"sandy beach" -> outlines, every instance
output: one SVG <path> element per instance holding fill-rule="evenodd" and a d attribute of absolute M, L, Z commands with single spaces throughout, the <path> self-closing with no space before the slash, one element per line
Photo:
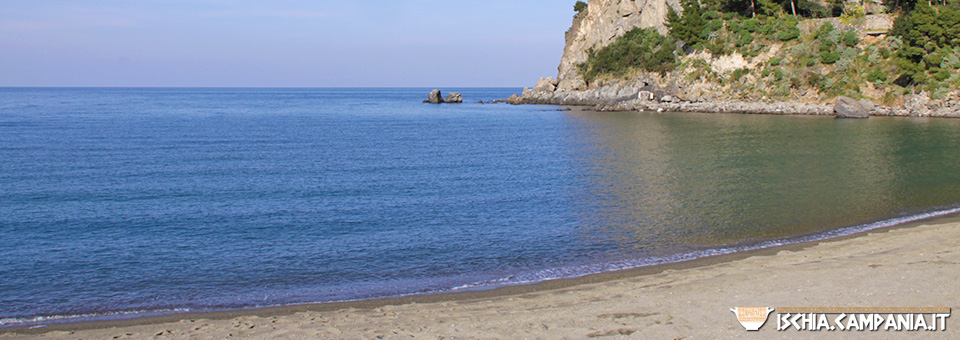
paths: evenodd
<path fill-rule="evenodd" d="M 0 329 L 0 339 L 222 339 L 226 338 L 359 339 L 488 339 L 523 338 L 538 339 L 627 338 L 662 339 L 769 338 L 848 338 L 852 337 L 945 339 L 958 337 L 956 317 L 946 319 L 947 331 L 898 332 L 894 331 L 777 331 L 773 316 L 759 332 L 746 332 L 729 308 L 740 306 L 796 307 L 949 307 L 956 310 L 960 302 L 960 218 L 952 216 L 843 238 L 735 254 L 670 265 L 488 291 L 445 294 L 399 299 L 295 306 L 226 313 L 180 315 L 109 322 L 56 325 L 41 329 Z"/>

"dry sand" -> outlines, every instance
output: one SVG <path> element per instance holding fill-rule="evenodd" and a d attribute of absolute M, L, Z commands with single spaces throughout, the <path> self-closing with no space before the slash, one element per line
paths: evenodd
<path fill-rule="evenodd" d="M 82 323 L 52 326 L 41 330 L 1 330 L 0 339 L 42 338 L 47 339 L 157 339 L 180 338 L 203 339 L 247 338 L 326 339 L 540 339 L 626 338 L 636 339 L 825 338 L 893 338 L 960 339 L 960 320 L 947 318 L 947 331 L 898 332 L 894 331 L 777 331 L 773 316 L 759 332 L 746 332 L 729 309 L 736 306 L 805 307 L 950 307 L 955 310 L 960 304 L 960 221 L 954 217 L 839 239 L 785 247 L 666 266 L 491 291 L 351 303 L 310 305 L 232 313 L 183 315 L 161 318 L 148 318 L 111 323 Z"/>

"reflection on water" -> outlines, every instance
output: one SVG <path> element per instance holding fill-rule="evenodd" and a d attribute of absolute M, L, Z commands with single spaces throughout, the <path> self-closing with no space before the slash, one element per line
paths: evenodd
<path fill-rule="evenodd" d="M 960 120 L 893 119 L 843 120 L 821 117 L 726 115 L 722 114 L 601 113 L 574 111 L 568 113 L 574 130 L 571 145 L 578 150 L 581 174 L 587 193 L 578 198 L 582 224 L 578 235 L 586 241 L 611 244 L 628 253 L 656 254 L 690 244 L 708 246 L 813 233 L 960 203 Z"/>
<path fill-rule="evenodd" d="M 0 259 L 0 326 L 45 315 L 109 315 L 243 307 L 369 298 L 537 281 L 713 254 L 721 250 L 699 248 L 822 231 L 955 204 L 960 201 L 958 135 L 960 120 L 880 119 L 841 121 L 827 118 L 686 114 L 557 112 L 555 107 L 472 104 L 428 106 L 420 102 L 429 89 L 0 89 Z M 471 89 L 462 93 L 485 99 L 506 97 L 517 89 Z"/>

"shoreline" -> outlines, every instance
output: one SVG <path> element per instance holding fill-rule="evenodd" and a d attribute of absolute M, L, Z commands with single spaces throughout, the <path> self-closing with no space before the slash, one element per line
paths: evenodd
<path fill-rule="evenodd" d="M 662 86 L 643 81 L 633 84 L 614 84 L 582 90 L 561 90 L 554 87 L 552 78 L 541 79 L 534 88 L 525 88 L 519 96 L 515 94 L 507 98 L 493 101 L 494 103 L 527 104 L 591 107 L 597 111 L 646 111 L 754 114 L 836 116 L 836 99 L 832 99 L 834 104 L 825 104 L 818 101 L 769 101 L 765 99 L 751 102 L 738 100 L 689 95 L 677 85 Z M 869 116 L 943 118 L 960 118 L 960 103 L 950 100 L 934 100 L 925 95 L 914 95 L 908 97 L 903 107 L 891 107 L 875 104 L 866 99 L 857 110 L 861 110 L 864 118 Z"/>
<path fill-rule="evenodd" d="M 83 321 L 51 324 L 41 328 L 30 328 L 23 326 L 0 328 L 0 338 L 37 335 L 70 335 L 74 332 L 98 332 L 135 328 L 169 326 L 199 319 L 214 322 L 226 322 L 247 318 L 265 318 L 292 317 L 305 313 L 353 313 L 425 305 L 462 304 L 478 303 L 487 300 L 508 300 L 533 294 L 551 294 L 560 291 L 589 289 L 593 286 L 609 286 L 621 281 L 641 280 L 669 273 L 704 270 L 726 266 L 749 260 L 777 259 L 781 253 L 801 253 L 810 249 L 867 239 L 875 235 L 886 235 L 899 230 L 911 233 L 921 226 L 951 226 L 960 227 L 960 213 L 936 216 L 839 236 L 702 257 L 690 260 L 666 263 L 585 275 L 580 277 L 555 279 L 528 284 L 505 286 L 490 289 L 444 292 L 392 298 L 320 303 L 314 303 L 222 311 L 191 312 L 113 320 Z"/>

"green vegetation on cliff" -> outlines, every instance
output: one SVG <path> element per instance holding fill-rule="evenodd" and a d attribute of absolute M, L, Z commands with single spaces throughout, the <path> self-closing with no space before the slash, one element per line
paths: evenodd
<path fill-rule="evenodd" d="M 665 24 L 670 30 L 670 35 L 687 44 L 692 46 L 696 46 L 704 40 L 704 32 L 707 32 L 706 27 L 706 21 L 702 15 L 700 6 L 697 0 L 681 0 L 684 16 L 680 17 L 678 13 L 676 13 L 672 7 L 668 6 L 667 21 Z"/>
<path fill-rule="evenodd" d="M 899 104 L 903 94 L 926 91 L 936 98 L 960 87 L 960 0 L 943 0 L 935 3 L 906 0 L 888 7 L 896 18 L 891 32 L 871 31 L 865 23 L 883 17 L 866 16 L 864 8 L 856 3 L 822 2 L 802 0 L 682 0 L 683 14 L 670 9 L 665 24 L 670 30 L 667 36 L 660 35 L 654 28 L 634 29 L 604 48 L 590 51 L 588 60 L 579 67 L 588 85 L 629 78 L 645 72 L 652 72 L 686 84 L 712 84 L 716 95 L 735 99 L 823 101 L 840 95 L 878 100 L 891 105 Z"/>
<path fill-rule="evenodd" d="M 582 13 L 588 8 L 588 4 L 582 1 L 577 1 L 574 6 L 574 11 L 578 14 Z"/>
<path fill-rule="evenodd" d="M 628 69 L 637 68 L 652 72 L 666 72 L 672 70 L 676 65 L 676 39 L 660 35 L 655 29 L 649 28 L 643 29 L 637 28 L 628 32 L 622 37 L 611 44 L 599 50 L 589 52 L 589 61 L 580 65 L 581 74 L 587 79 L 591 80 L 602 74 L 607 75 L 622 76 Z"/>
<path fill-rule="evenodd" d="M 953 1 L 947 6 L 932 6 L 927 2 L 916 2 L 914 9 L 900 16 L 895 22 L 894 27 L 891 33 L 901 39 L 901 48 L 897 49 L 897 59 L 895 65 L 902 73 L 897 80 L 898 85 L 905 86 L 912 83 L 930 85 L 945 81 L 951 78 L 960 63 L 958 59 L 958 47 L 960 47 L 960 1 Z"/>

